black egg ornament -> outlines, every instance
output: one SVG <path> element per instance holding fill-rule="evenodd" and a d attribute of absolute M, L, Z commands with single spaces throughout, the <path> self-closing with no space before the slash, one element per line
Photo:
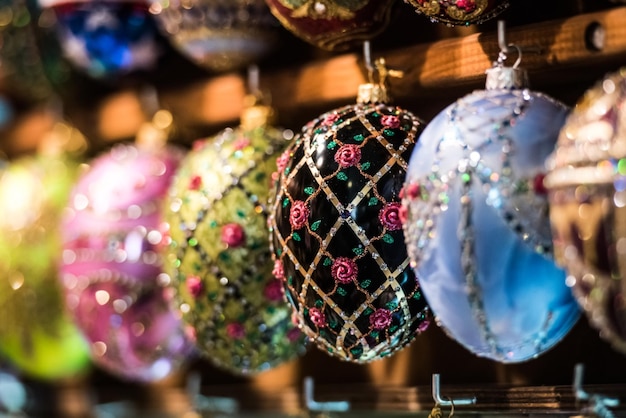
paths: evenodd
<path fill-rule="evenodd" d="M 364 84 L 360 88 L 357 104 L 345 106 L 325 113 L 305 125 L 278 161 L 277 183 L 268 221 L 275 260 L 274 275 L 282 281 L 287 299 L 294 309 L 294 316 L 303 331 L 321 349 L 345 361 L 364 363 L 383 358 L 408 345 L 430 323 L 430 312 L 421 292 L 417 278 L 410 267 L 402 230 L 400 196 L 408 160 L 416 140 L 423 127 L 423 122 L 407 110 L 388 104 L 384 81 L 387 72 L 381 59 L 377 64 L 380 84 Z"/>

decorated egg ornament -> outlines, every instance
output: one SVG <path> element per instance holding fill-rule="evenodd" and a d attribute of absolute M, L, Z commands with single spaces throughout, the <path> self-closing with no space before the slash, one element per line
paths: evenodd
<path fill-rule="evenodd" d="M 215 364 L 235 374 L 249 375 L 261 372 L 295 358 L 305 352 L 305 337 L 291 319 L 291 309 L 284 300 L 281 282 L 272 275 L 273 268 L 267 232 L 267 202 L 272 174 L 276 169 L 276 159 L 285 149 L 292 132 L 280 130 L 269 125 L 270 107 L 256 105 L 246 109 L 242 119 L 242 125 L 235 129 L 226 129 L 213 138 L 197 141 L 178 171 L 169 194 L 166 218 L 170 226 L 171 242 L 169 259 L 173 268 L 172 277 L 177 294 L 176 299 L 184 320 L 194 330 L 199 351 Z"/>
<path fill-rule="evenodd" d="M 65 310 L 62 292 L 57 276 L 57 256 L 61 249 L 59 225 L 65 203 L 78 173 L 78 162 L 67 156 L 40 155 L 23 157 L 3 167 L 0 160 L 0 268 L 0 356 L 6 359 L 18 370 L 31 378 L 53 380 L 70 377 L 86 371 L 90 363 L 88 346 L 81 334 Z"/>
<path fill-rule="evenodd" d="M 157 38 L 157 28 L 148 10 L 147 2 L 140 0 L 77 0 L 73 1 L 39 0 L 39 5 L 46 16 L 45 21 L 54 21 L 50 33 L 57 38 L 63 55 L 77 69 L 97 79 L 108 79 L 128 74 L 132 72 L 151 70 L 156 64 L 160 54 Z"/>
<path fill-rule="evenodd" d="M 280 26 L 269 10 L 264 0 L 149 0 L 151 4 L 150 10 L 155 16 L 163 33 L 178 50 L 198 64 L 213 71 L 226 71 L 238 69 L 258 61 L 270 53 L 277 45 Z"/>
<path fill-rule="evenodd" d="M 480 24 L 495 17 L 508 8 L 510 4 L 510 0 L 403 0 L 407 3 L 415 7 L 416 12 L 430 18 L 434 22 L 444 23 L 451 26 L 456 25 Z"/>
<path fill-rule="evenodd" d="M 356 105 L 349 105 L 326 113 L 306 124 L 290 146 L 278 160 L 278 179 L 269 222 L 275 258 L 274 274 L 283 284 L 287 298 L 303 331 L 322 349 L 343 360 L 362 363 L 386 357 L 409 344 L 429 323 L 429 312 L 416 277 L 410 267 L 403 236 L 400 193 L 405 177 L 406 162 L 423 127 L 422 122 L 407 110 L 386 104 L 386 95 L 382 86 L 373 84 L 361 85 L 362 94 Z"/>
<path fill-rule="evenodd" d="M 404 224 L 408 251 L 426 297 L 440 325 L 450 336 L 476 355 L 502 362 L 519 362 L 537 357 L 560 341 L 579 318 L 580 312 L 565 281 L 565 272 L 553 262 L 547 195 L 543 183 L 545 159 L 552 151 L 568 111 L 567 107 L 545 95 L 526 89 L 526 73 L 518 68 L 504 67 L 500 60 L 488 73 L 486 90 L 478 90 L 460 99 L 438 114 L 423 132 L 410 160 L 403 203 L 409 220 Z"/>
<path fill-rule="evenodd" d="M 576 297 L 591 323 L 600 330 L 600 335 L 612 344 L 619 351 L 626 354 L 626 312 L 625 297 L 626 272 L 624 263 L 626 251 L 626 230 L 622 218 L 626 213 L 626 112 L 626 68 L 607 76 L 586 92 L 575 107 L 561 131 L 555 151 L 548 163 L 549 171 L 546 181 L 549 193 L 556 259 L 561 262 L 568 272 L 567 282 L 573 289 Z"/>
<path fill-rule="evenodd" d="M 392 4 L 392 0 L 266 0 L 272 12 L 285 28 L 304 40 L 322 49 L 338 51 L 347 49 L 352 46 L 374 37 L 384 30 L 389 22 Z"/>
<path fill-rule="evenodd" d="M 161 218 L 161 206 L 174 172 L 183 156 L 181 151 L 172 147 L 151 149 L 118 143 L 109 152 L 95 159 L 73 188 L 62 224 L 63 240 L 61 279 L 66 291 L 66 303 L 75 321 L 89 342 L 94 362 L 108 371 L 126 379 L 142 381 L 159 380 L 179 369 L 191 351 L 191 346 L 180 320 L 168 303 L 170 297 L 165 285 L 169 284 L 169 276 L 163 272 L 163 250 L 167 242 L 167 230 Z"/>

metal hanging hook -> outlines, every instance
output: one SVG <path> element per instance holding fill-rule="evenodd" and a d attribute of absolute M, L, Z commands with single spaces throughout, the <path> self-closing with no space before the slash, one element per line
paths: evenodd
<path fill-rule="evenodd" d="M 369 40 L 365 40 L 363 44 L 363 54 L 365 67 L 367 71 L 368 83 L 374 83 L 374 68 L 371 56 L 371 45 Z"/>
<path fill-rule="evenodd" d="M 303 391 L 305 406 L 308 411 L 313 412 L 345 412 L 350 410 L 350 403 L 346 401 L 319 402 L 314 399 L 314 381 L 312 377 L 305 377 Z"/>
<path fill-rule="evenodd" d="M 442 398 L 440 391 L 440 374 L 432 374 L 432 396 L 435 403 L 444 406 L 450 406 L 454 409 L 454 406 L 461 406 L 472 405 L 476 404 L 476 397 L 470 398 L 465 398 L 453 399 L 448 397 Z"/>
<path fill-rule="evenodd" d="M 587 392 L 582 388 L 582 384 L 584 368 L 583 364 L 579 363 L 575 365 L 573 385 L 573 391 L 577 402 L 582 401 L 587 401 L 589 406 L 590 407 L 582 409 L 591 413 L 595 416 L 601 418 L 614 418 L 614 414 L 608 409 L 611 407 L 616 407 L 620 404 L 619 399 L 613 398 L 598 394 L 591 394 Z"/>

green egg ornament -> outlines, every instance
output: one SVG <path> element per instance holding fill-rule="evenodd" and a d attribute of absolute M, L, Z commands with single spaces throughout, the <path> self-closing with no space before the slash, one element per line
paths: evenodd
<path fill-rule="evenodd" d="M 293 133 L 271 127 L 268 122 L 271 118 L 271 107 L 251 106 L 243 114 L 241 126 L 223 131 L 212 138 L 197 141 L 177 172 L 170 190 L 165 217 L 169 225 L 171 241 L 168 255 L 175 300 L 185 322 L 193 329 L 199 351 L 214 364 L 236 375 L 253 375 L 295 358 L 305 352 L 305 337 L 291 320 L 291 310 L 284 298 L 281 283 L 274 278 L 267 228 L 267 202 L 273 174 L 276 170 L 276 158 L 284 149 Z"/>
<path fill-rule="evenodd" d="M 78 172 L 78 163 L 71 159 L 59 156 L 51 156 L 43 155 L 23 157 L 8 164 L 4 169 L 0 168 L 0 273 L 0 355 L 22 373 L 36 379 L 52 380 L 70 377 L 85 372 L 90 363 L 88 346 L 85 341 L 66 313 L 61 290 L 57 279 L 56 264 L 61 249 L 58 227 L 65 202 Z M 59 129 L 65 133 L 72 132 L 65 124 Z"/>

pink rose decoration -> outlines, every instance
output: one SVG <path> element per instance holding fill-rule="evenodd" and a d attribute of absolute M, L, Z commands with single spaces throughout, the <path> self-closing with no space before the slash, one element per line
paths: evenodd
<path fill-rule="evenodd" d="M 401 206 L 399 212 L 399 218 L 401 223 L 404 224 L 407 222 L 408 218 L 408 208 L 405 206 Z"/>
<path fill-rule="evenodd" d="M 417 330 L 419 333 L 423 332 L 428 328 L 430 324 L 430 320 L 425 320 L 421 322 L 418 327 Z"/>
<path fill-rule="evenodd" d="M 229 337 L 233 339 L 241 339 L 245 337 L 245 330 L 244 326 L 240 323 L 236 322 L 235 322 L 228 324 L 226 327 L 226 332 Z"/>
<path fill-rule="evenodd" d="M 312 322 L 318 327 L 325 327 L 326 325 L 326 320 L 325 316 L 323 312 L 317 308 L 311 308 L 309 311 L 309 317 Z"/>
<path fill-rule="evenodd" d="M 380 330 L 388 328 L 392 321 L 392 316 L 391 311 L 382 308 L 376 310 L 370 317 L 370 324 L 371 328 Z"/>
<path fill-rule="evenodd" d="M 391 115 L 385 115 L 381 117 L 381 122 L 383 126 L 393 129 L 396 129 L 400 127 L 400 120 L 397 116 Z"/>
<path fill-rule="evenodd" d="M 298 340 L 302 335 L 302 333 L 300 329 L 296 327 L 294 328 L 293 328 L 287 332 L 287 338 L 290 342 L 294 342 Z"/>
<path fill-rule="evenodd" d="M 543 173 L 539 173 L 534 177 L 533 182 L 533 188 L 534 192 L 538 195 L 547 195 L 548 191 L 544 184 L 545 174 Z"/>
<path fill-rule="evenodd" d="M 279 173 L 281 173 L 285 170 L 289 162 L 290 158 L 290 150 L 286 150 L 276 159 L 277 169 Z"/>
<path fill-rule="evenodd" d="M 304 201 L 294 201 L 290 211 L 290 223 L 293 229 L 297 230 L 302 228 L 307 224 L 309 215 L 309 209 Z"/>
<path fill-rule="evenodd" d="M 265 286 L 264 290 L 264 294 L 265 298 L 271 301 L 281 301 L 283 298 L 283 289 L 281 281 L 277 280 L 272 280 Z"/>
<path fill-rule="evenodd" d="M 187 289 L 192 296 L 197 299 L 201 296 L 204 289 L 204 287 L 200 277 L 196 276 L 187 276 L 186 283 Z"/>
<path fill-rule="evenodd" d="M 352 282 L 357 276 L 358 272 L 358 268 L 355 261 L 349 258 L 345 257 L 340 257 L 335 259 L 331 267 L 331 275 L 337 282 L 345 284 Z"/>
<path fill-rule="evenodd" d="M 246 147 L 251 143 L 249 139 L 247 138 L 239 138 L 234 142 L 233 147 L 236 150 L 241 150 Z"/>
<path fill-rule="evenodd" d="M 400 230 L 402 227 L 402 222 L 400 216 L 401 205 L 398 201 L 386 204 L 379 213 L 379 220 L 383 226 L 392 231 L 396 230 Z"/>
<path fill-rule="evenodd" d="M 221 241 L 230 247 L 238 247 L 242 245 L 245 241 L 245 233 L 242 226 L 236 223 L 230 223 L 223 226 L 221 230 Z"/>
<path fill-rule="evenodd" d="M 188 188 L 191 190 L 199 190 L 201 185 L 202 185 L 202 177 L 198 175 L 193 175 L 195 176 L 192 176 L 189 182 Z"/>
<path fill-rule="evenodd" d="M 341 168 L 345 168 L 357 165 L 361 158 L 361 150 L 359 146 L 352 144 L 347 144 L 341 146 L 336 153 L 333 159 L 338 163 Z"/>
<path fill-rule="evenodd" d="M 274 266 L 272 272 L 273 275 L 276 279 L 283 280 L 285 279 L 284 270 L 284 268 L 281 260 L 277 259 L 276 261 L 275 259 Z"/>
<path fill-rule="evenodd" d="M 457 0 L 456 3 L 456 7 L 463 10 L 467 13 L 469 13 L 473 12 L 476 8 L 476 4 L 474 0 Z"/>
<path fill-rule="evenodd" d="M 323 122 L 322 123 L 323 126 L 329 126 L 336 122 L 339 118 L 339 115 L 335 113 L 331 114 L 329 114 L 325 117 Z"/>

